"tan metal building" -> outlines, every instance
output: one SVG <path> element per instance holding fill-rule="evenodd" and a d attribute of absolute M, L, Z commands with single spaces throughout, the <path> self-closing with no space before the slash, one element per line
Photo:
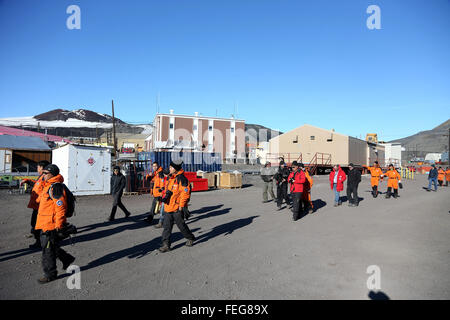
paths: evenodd
<path fill-rule="evenodd" d="M 295 129 L 278 136 L 270 140 L 269 151 L 271 155 L 270 162 L 276 162 L 276 158 L 283 156 L 286 161 L 301 160 L 305 165 L 315 161 L 329 165 L 338 164 L 346 168 L 350 162 L 360 166 L 367 165 L 378 159 L 384 165 L 384 147 L 380 145 L 372 143 L 346 135 L 334 132 L 334 130 L 328 130 L 305 124 Z"/>

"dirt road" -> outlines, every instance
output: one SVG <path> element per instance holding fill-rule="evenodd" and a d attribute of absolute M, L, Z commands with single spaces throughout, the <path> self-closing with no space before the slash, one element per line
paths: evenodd
<path fill-rule="evenodd" d="M 119 208 L 116 222 L 104 223 L 112 204 L 109 196 L 79 197 L 75 215 L 70 221 L 80 228 L 73 247 L 68 242 L 64 248 L 76 257 L 75 265 L 81 268 L 81 289 L 68 289 L 66 284 L 69 274 L 63 272 L 58 261 L 60 279 L 45 285 L 39 285 L 35 279 L 41 277 L 40 252 L 27 249 L 34 239 L 27 238 L 31 210 L 26 208 L 28 196 L 0 193 L 0 299 L 368 299 L 367 268 L 372 265 L 379 266 L 381 291 L 392 299 L 450 299 L 450 205 L 449 188 L 442 188 L 435 192 L 427 192 L 421 188 L 427 184 L 426 177 L 418 175 L 414 181 L 405 181 L 399 199 L 371 198 L 369 177 L 364 177 L 359 189 L 359 196 L 363 199 L 358 208 L 348 207 L 345 201 L 341 207 L 333 208 L 333 196 L 325 176 L 316 177 L 312 196 L 318 211 L 295 222 L 291 221 L 292 213 L 287 209 L 277 212 L 274 202 L 262 204 L 262 188 L 258 177 L 245 177 L 244 182 L 248 186 L 239 190 L 217 190 L 193 194 L 190 209 L 193 214 L 188 224 L 197 238 L 194 247 L 188 248 L 178 229 L 174 227 L 172 251 L 168 253 L 159 253 L 161 229 L 155 229 L 142 220 L 150 205 L 149 195 L 123 197 L 123 202 L 134 215 L 126 220 Z M 386 183 L 380 189 L 385 192 Z"/>

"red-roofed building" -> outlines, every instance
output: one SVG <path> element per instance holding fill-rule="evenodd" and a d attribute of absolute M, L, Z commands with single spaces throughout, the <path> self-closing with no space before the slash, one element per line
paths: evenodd
<path fill-rule="evenodd" d="M 42 139 L 43 141 L 48 142 L 62 142 L 71 143 L 71 141 L 62 137 L 54 135 L 50 135 L 23 129 L 18 129 L 4 126 L 0 126 L 0 135 L 8 135 L 21 136 L 34 137 L 38 137 Z"/>

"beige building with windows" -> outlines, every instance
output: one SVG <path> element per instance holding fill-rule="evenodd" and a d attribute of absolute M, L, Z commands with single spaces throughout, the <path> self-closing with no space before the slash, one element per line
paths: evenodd
<path fill-rule="evenodd" d="M 171 109 L 169 114 L 156 114 L 153 123 L 154 131 L 147 141 L 148 148 L 155 151 L 176 150 L 213 152 L 217 152 L 221 153 L 222 159 L 231 161 L 236 160 L 245 161 L 246 157 L 245 148 L 245 121 L 233 118 L 222 118 L 201 116 L 197 112 L 193 115 L 175 115 Z"/>
<path fill-rule="evenodd" d="M 321 160 L 330 158 L 329 165 L 338 164 L 346 168 L 350 162 L 360 166 L 372 164 L 377 158 L 380 164 L 384 164 L 384 146 L 359 139 L 335 132 L 334 130 L 328 130 L 305 124 L 295 129 L 278 136 L 270 140 L 269 150 L 270 154 L 277 156 L 283 156 L 287 161 L 287 158 L 297 160 L 296 158 L 301 154 L 301 161 L 306 164 L 313 163 L 315 156 L 319 163 Z"/>

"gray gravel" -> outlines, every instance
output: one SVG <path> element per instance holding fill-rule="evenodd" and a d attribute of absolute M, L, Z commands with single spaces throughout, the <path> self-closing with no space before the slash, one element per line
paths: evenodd
<path fill-rule="evenodd" d="M 77 204 L 77 215 L 70 220 L 81 229 L 74 246 L 67 244 L 64 248 L 76 257 L 75 264 L 81 267 L 81 289 L 69 290 L 66 285 L 68 274 L 63 272 L 58 261 L 61 279 L 45 285 L 37 284 L 36 279 L 41 277 L 40 252 L 27 249 L 34 239 L 28 238 L 30 210 L 26 208 L 28 196 L 0 193 L 0 231 L 2 235 L 0 243 L 0 299 L 368 299 L 367 266 L 378 265 L 381 271 L 381 290 L 392 299 L 450 299 L 450 293 L 450 207 L 449 188 L 442 188 L 435 192 L 427 192 L 421 188 L 426 185 L 426 177 L 418 175 L 415 181 L 405 181 L 399 199 L 372 198 L 370 194 L 370 179 L 364 176 L 359 189 L 363 200 L 358 208 L 348 208 L 345 202 L 341 207 L 333 208 L 333 196 L 325 176 L 316 177 L 313 189 L 313 200 L 322 205 L 316 213 L 293 222 L 287 209 L 277 212 L 274 202 L 262 204 L 260 177 L 244 175 L 245 188 L 234 190 L 217 190 L 193 194 L 190 209 L 193 214 L 188 224 L 198 240 L 192 248 L 184 246 L 185 241 L 175 225 L 173 236 L 173 250 L 168 253 L 159 253 L 161 229 L 156 229 L 141 221 L 150 205 L 149 195 L 123 197 L 123 202 L 134 215 L 126 221 L 120 208 L 117 215 L 120 219 L 113 223 L 103 223 L 110 209 L 111 199 L 107 196 L 79 197 Z M 385 181 L 381 189 L 386 190 Z"/>

